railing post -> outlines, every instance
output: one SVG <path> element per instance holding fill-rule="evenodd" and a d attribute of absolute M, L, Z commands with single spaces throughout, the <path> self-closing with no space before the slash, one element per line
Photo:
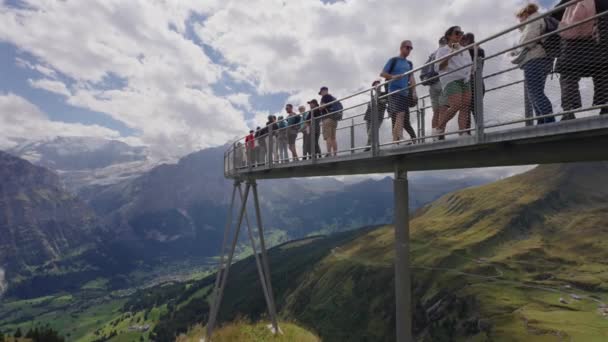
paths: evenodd
<path fill-rule="evenodd" d="M 421 131 L 419 132 L 420 143 L 424 143 L 425 141 L 424 136 L 426 135 L 425 131 L 426 119 L 426 102 L 424 97 L 422 100 L 422 108 L 420 112 Z"/>
<path fill-rule="evenodd" d="M 311 109 L 310 112 L 310 139 L 312 163 L 315 163 L 317 158 L 316 143 L 316 129 L 314 113 L 314 109 Z"/>
<path fill-rule="evenodd" d="M 354 118 L 351 118 L 350 137 L 350 142 L 351 154 L 354 154 L 355 152 L 355 133 Z"/>
<path fill-rule="evenodd" d="M 475 44 L 474 51 L 474 94 L 473 92 L 474 97 L 473 102 L 474 110 L 476 117 L 476 132 L 478 142 L 484 142 L 484 129 L 485 125 L 484 118 L 484 107 L 483 100 L 484 96 L 483 91 L 483 59 L 478 56 L 478 46 Z"/>
<path fill-rule="evenodd" d="M 534 116 L 532 107 L 528 92 L 527 82 L 524 81 L 523 85 L 524 89 L 524 110 L 525 118 L 528 119 L 532 118 Z M 531 126 L 535 125 L 533 120 L 529 120 L 525 122 L 525 126 Z"/>
<path fill-rule="evenodd" d="M 237 150 L 237 142 L 234 142 L 233 145 L 232 150 L 233 148 L 233 154 L 232 161 L 233 163 L 231 171 L 232 174 L 235 174 L 237 170 L 238 154 L 241 152 Z"/>
<path fill-rule="evenodd" d="M 267 162 L 266 166 L 268 169 L 272 168 L 273 158 L 273 151 L 274 147 L 273 140 L 274 140 L 273 133 L 273 123 L 271 123 L 268 127 L 268 134 L 267 138 L 268 138 L 267 144 L 268 150 L 266 151 L 267 153 Z"/>
<path fill-rule="evenodd" d="M 379 123 L 378 119 L 379 103 L 379 96 L 378 87 L 371 89 L 371 111 L 370 115 L 371 125 L 371 146 L 372 156 L 377 156 L 379 149 Z"/>

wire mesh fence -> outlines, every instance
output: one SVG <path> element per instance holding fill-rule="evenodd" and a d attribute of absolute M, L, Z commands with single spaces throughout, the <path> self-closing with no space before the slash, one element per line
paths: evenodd
<path fill-rule="evenodd" d="M 344 98 L 310 102 L 281 121 L 270 117 L 266 125 L 233 143 L 225 154 L 225 171 L 227 175 L 245 171 L 314 163 L 318 160 L 354 156 L 359 158 L 372 157 L 398 146 L 401 151 L 409 145 L 433 145 L 441 149 L 441 140 L 462 139 L 482 143 L 486 134 L 545 124 L 557 125 L 562 121 L 608 113 L 608 9 L 599 7 L 584 11 L 594 1 L 574 0 L 541 14 L 536 7 L 527 7 L 518 13 L 519 24 L 475 43 L 456 26 L 435 53 L 435 60 Z M 393 86 L 405 79 L 406 87 Z M 429 79 L 428 70 L 435 72 Z"/>

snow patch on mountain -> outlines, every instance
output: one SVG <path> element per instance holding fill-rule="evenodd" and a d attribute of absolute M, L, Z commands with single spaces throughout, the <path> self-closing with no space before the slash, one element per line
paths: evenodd
<path fill-rule="evenodd" d="M 68 189 L 74 192 L 79 192 L 82 188 L 110 185 L 134 178 L 148 171 L 161 163 L 173 162 L 173 160 L 163 160 L 153 157 L 145 146 L 132 146 L 121 141 L 92 137 L 56 137 L 37 141 L 24 141 L 7 152 L 25 159 L 37 165 L 45 167 L 58 173 Z"/>

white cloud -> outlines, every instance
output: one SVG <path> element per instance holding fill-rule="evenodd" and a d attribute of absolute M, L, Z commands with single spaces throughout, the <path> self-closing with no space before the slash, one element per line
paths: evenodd
<path fill-rule="evenodd" d="M 41 79 L 35 80 L 29 79 L 28 81 L 31 86 L 35 88 L 47 90 L 47 91 L 62 95 L 68 97 L 72 94 L 68 89 L 65 84 L 61 82 L 48 79 Z"/>
<path fill-rule="evenodd" d="M 20 140 L 29 139 L 41 139 L 59 136 L 90 136 L 108 138 L 119 138 L 119 133 L 104 127 L 93 125 L 86 125 L 75 123 L 69 123 L 52 121 L 37 107 L 23 98 L 10 93 L 6 94 L 0 94 L 0 127 L 2 127 L 2 134 L 0 134 L 0 149 L 6 149 L 15 146 Z"/>
<path fill-rule="evenodd" d="M 139 132 L 137 138 L 160 154 L 185 154 L 195 149 L 223 143 L 236 135 L 243 135 L 247 128 L 263 124 L 268 113 L 280 108 L 252 108 L 250 94 L 241 90 L 224 97 L 216 95 L 211 87 L 228 77 L 239 83 L 252 85 L 257 94 L 288 93 L 290 102 L 296 105 L 315 97 L 320 85 L 327 85 L 338 97 L 369 86 L 388 58 L 396 54 L 400 40 L 411 39 L 416 47 L 411 58 L 419 66 L 436 47 L 437 38 L 451 25 L 461 25 L 465 31 L 475 32 L 480 39 L 516 23 L 513 13 L 525 0 L 488 1 L 456 0 L 419 1 L 413 0 L 351 0 L 325 4 L 318 0 L 298 1 L 271 0 L 231 1 L 147 1 L 143 0 L 53 1 L 25 0 L 25 10 L 0 4 L 0 41 L 7 41 L 37 58 L 37 62 L 17 61 L 21 66 L 39 71 L 45 78 L 31 82 L 33 86 L 66 96 L 69 104 L 105 113 Z M 497 105 L 487 112 L 491 121 L 521 115 L 520 107 L 514 106 L 502 98 L 492 99 Z M 197 38 L 221 55 L 221 64 L 214 63 L 189 34 L 188 24 L 193 14 L 202 19 L 193 25 Z M 489 52 L 511 45 L 517 37 L 515 32 L 484 47 Z M 509 62 L 501 58 L 488 62 L 487 71 L 502 67 Z M 255 115 L 254 121 L 244 119 L 245 110 Z M 521 76 L 515 73 L 501 78 L 508 81 Z M 503 91 L 509 100 L 518 90 Z M 360 98 L 344 104 L 363 102 Z"/>
<path fill-rule="evenodd" d="M 212 62 L 202 48 L 186 36 L 187 22 L 193 13 L 203 15 L 215 6 L 213 1 L 140 1 L 33 1 L 24 1 L 26 10 L 0 4 L 0 40 L 7 41 L 36 57 L 44 67 L 61 74 L 63 81 L 52 79 L 32 81 L 30 85 L 67 96 L 67 102 L 72 105 L 108 114 L 114 119 L 139 132 L 138 137 L 155 151 L 162 154 L 177 155 L 188 153 L 195 149 L 223 143 L 230 138 L 245 131 L 244 113 L 229 101 L 214 94 L 210 85 L 220 80 L 224 67 Z M 17 62 L 21 65 L 50 75 L 33 63 Z"/>
<path fill-rule="evenodd" d="M 226 98 L 234 105 L 245 109 L 251 111 L 252 107 L 249 101 L 251 95 L 250 94 L 242 93 L 236 93 L 234 94 L 228 95 Z"/>

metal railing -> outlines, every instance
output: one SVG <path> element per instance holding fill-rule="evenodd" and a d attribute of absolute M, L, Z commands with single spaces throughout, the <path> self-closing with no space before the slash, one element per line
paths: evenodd
<path fill-rule="evenodd" d="M 559 70 L 553 70 L 535 79 L 525 76 L 527 67 L 513 64 L 511 56 L 527 47 L 538 48 L 549 51 L 545 45 L 549 38 L 580 27 L 591 20 L 597 24 L 593 39 L 588 40 L 587 46 L 578 45 L 576 51 L 567 51 L 569 40 L 561 39 L 561 53 L 557 58 L 549 57 L 552 66 L 566 59 L 563 54 L 574 53 L 583 56 L 593 51 L 608 61 L 608 33 L 606 29 L 608 10 L 569 26 L 561 25 L 555 32 L 540 32 L 530 39 L 513 45 L 513 36 L 521 30 L 544 21 L 549 16 L 581 1 L 574 0 L 544 13 L 531 18 L 482 40 L 452 52 L 446 56 L 416 68 L 385 82 L 297 114 L 299 121 L 290 116 L 279 122 L 271 123 L 255 133 L 253 137 L 244 137 L 231 144 L 224 156 L 224 169 L 226 176 L 233 176 L 239 173 L 270 169 L 277 167 L 314 164 L 321 158 L 333 158 L 349 155 L 372 158 L 378 156 L 383 151 L 397 146 L 425 144 L 441 148 L 442 142 L 438 139 L 457 139 L 464 135 L 473 135 L 476 143 L 483 144 L 487 132 L 504 131 L 524 126 L 533 126 L 535 122 L 549 122 L 561 117 L 570 119 L 575 113 L 594 114 L 599 111 L 608 111 L 608 93 L 603 95 L 598 92 L 608 92 L 601 84 L 608 85 L 608 63 L 597 68 L 595 74 L 582 74 L 579 78 L 592 78 L 595 84 L 595 101 L 588 103 L 593 93 L 584 81 L 579 91 L 584 101 L 574 108 L 565 103 L 569 95 L 562 82 L 564 78 L 571 76 Z M 453 122 L 448 123 L 446 132 L 432 131 L 439 110 L 428 103 L 436 102 L 430 96 L 428 87 L 419 82 L 409 85 L 408 92 L 418 94 L 416 102 L 409 108 L 409 117 L 414 135 L 408 139 L 394 139 L 383 122 L 394 118 L 382 112 L 398 90 L 389 93 L 385 91 L 392 82 L 405 77 L 419 78 L 421 71 L 429 65 L 436 66 L 452 57 L 472 51 L 471 63 L 435 76 L 439 80 L 451 73 L 470 68 L 471 72 L 470 80 L 472 97 L 467 125 L 456 128 Z M 331 125 L 337 121 L 336 137 L 338 148 L 335 154 L 328 154 L 328 150 L 322 146 L 321 137 L 332 130 Z M 551 104 L 550 112 L 539 110 L 536 97 L 540 94 L 531 94 L 530 86 L 538 92 L 537 82 L 547 83 L 542 90 Z M 343 109 L 331 112 L 331 108 L 338 101 L 343 104 Z M 493 51 L 482 58 L 479 54 L 479 49 Z M 562 108 L 555 105 L 562 100 Z"/>

